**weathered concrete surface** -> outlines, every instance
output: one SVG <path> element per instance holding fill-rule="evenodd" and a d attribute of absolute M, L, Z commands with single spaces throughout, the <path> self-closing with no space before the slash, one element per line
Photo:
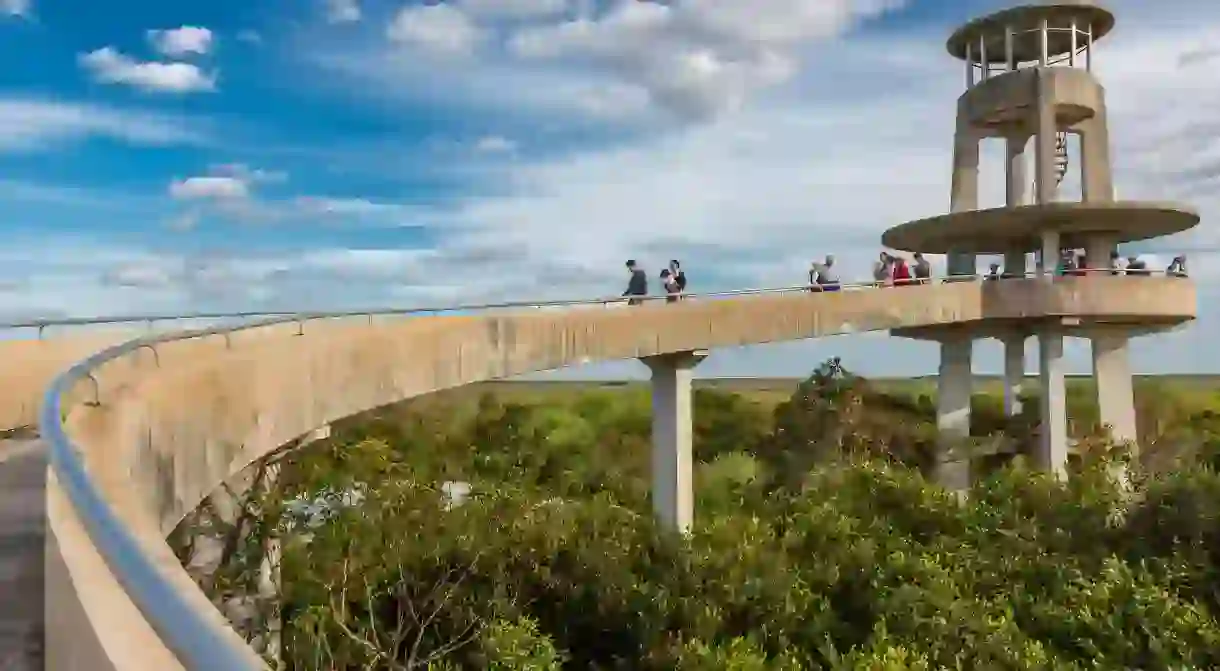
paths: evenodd
<path fill-rule="evenodd" d="M 409 397 L 479 381 L 584 363 L 895 328 L 1057 316 L 1143 315 L 1153 319 L 1193 317 L 1195 310 L 1194 284 L 1180 279 L 1108 277 L 1086 282 L 1020 281 L 946 284 L 867 291 L 813 294 L 807 292 L 728 299 L 701 299 L 612 310 L 529 311 L 465 316 L 397 319 L 370 326 L 361 319 L 308 325 L 299 337 L 294 326 L 248 332 L 227 344 L 218 336 L 157 346 L 157 365 L 145 351 L 139 364 L 121 360 L 98 370 L 101 406 L 87 406 L 78 390 L 66 422 L 95 484 L 178 592 L 218 628 L 228 626 L 178 563 L 163 538 L 185 515 L 222 482 L 281 445 L 340 418 Z M 93 660 L 94 667 L 130 670 L 175 668 L 171 654 L 157 639 L 80 528 L 78 519 L 52 478 L 49 487 L 49 537 L 48 584 L 58 587 L 48 598 L 48 620 L 72 625 L 48 627 L 49 651 L 68 645 L 75 660 Z"/>
<path fill-rule="evenodd" d="M 45 501 L 46 463 L 42 445 L 36 441 L 2 440 L 0 444 L 0 605 L 0 671 L 34 670 L 43 668 L 43 597 L 44 585 L 43 554 L 46 519 Z"/>
<path fill-rule="evenodd" d="M 143 333 L 130 330 L 113 329 L 84 335 L 74 335 L 37 339 L 33 333 L 29 339 L 0 341 L 0 432 L 34 425 L 37 421 L 37 415 L 44 391 L 57 374 L 73 364 L 106 347 L 137 337 Z"/>

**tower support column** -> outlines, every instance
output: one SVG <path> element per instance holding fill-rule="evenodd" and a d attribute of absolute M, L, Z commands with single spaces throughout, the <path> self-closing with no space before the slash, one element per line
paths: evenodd
<path fill-rule="evenodd" d="M 1113 236 L 1100 234 L 1089 237 L 1086 241 L 1086 249 L 1085 251 L 1088 263 L 1090 269 L 1105 269 L 1109 267 L 1111 253 L 1115 251 L 1117 247 Z"/>
<path fill-rule="evenodd" d="M 941 349 L 938 379 L 937 416 L 938 438 L 937 460 L 935 464 L 933 478 L 939 484 L 950 489 L 961 491 L 969 488 L 971 475 L 969 458 L 960 451 L 961 443 L 970 437 L 972 381 L 972 340 L 967 335 L 956 335 L 941 341 Z"/>
<path fill-rule="evenodd" d="M 654 513 L 662 526 L 680 532 L 687 532 L 692 525 L 694 508 L 693 473 L 692 383 L 693 369 L 707 357 L 707 351 L 699 350 L 650 356 L 640 359 L 651 369 L 652 389 L 652 498 Z"/>
<path fill-rule="evenodd" d="M 1028 143 L 1028 134 L 1022 134 L 1006 137 L 1006 206 L 1012 208 L 1019 207 L 1025 204 L 1027 190 L 1026 147 Z M 1012 249 L 1005 253 L 1004 258 L 1003 273 L 1011 277 L 1025 277 L 1027 273 L 1027 255 L 1025 249 Z"/>
<path fill-rule="evenodd" d="M 1020 397 L 1025 376 L 1025 343 L 1026 337 L 1024 333 L 1014 333 L 1002 338 L 1004 353 L 1004 414 L 1009 417 L 1021 414 L 1023 409 Z"/>
<path fill-rule="evenodd" d="M 1094 375 L 1097 388 L 1097 400 L 1101 422 L 1110 426 L 1112 436 L 1115 442 L 1127 442 L 1134 444 L 1137 439 L 1137 427 L 1133 394 L 1133 386 L 1128 347 L 1129 338 L 1124 334 L 1113 332 L 1097 332 L 1091 339 Z"/>
<path fill-rule="evenodd" d="M 1034 461 L 1037 467 L 1061 477 L 1066 476 L 1068 442 L 1067 433 L 1064 344 L 1063 333 L 1053 328 L 1039 333 L 1039 347 L 1041 395 L 1041 428 L 1038 447 Z"/>

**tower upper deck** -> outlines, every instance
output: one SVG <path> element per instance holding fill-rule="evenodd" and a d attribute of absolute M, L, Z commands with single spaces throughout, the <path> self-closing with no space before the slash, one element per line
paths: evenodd
<path fill-rule="evenodd" d="M 1029 3 L 995 12 L 967 23 L 954 31 L 945 46 L 951 55 L 967 63 L 967 88 L 973 87 L 977 81 L 985 81 L 995 74 L 1022 69 L 1026 67 L 1051 66 L 1081 67 L 1091 71 L 1093 44 L 1111 31 L 1116 23 L 1113 14 L 1092 0 L 1059 0 Z"/>

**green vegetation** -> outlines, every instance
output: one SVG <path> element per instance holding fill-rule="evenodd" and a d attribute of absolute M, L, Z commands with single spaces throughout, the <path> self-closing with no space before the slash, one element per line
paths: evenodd
<path fill-rule="evenodd" d="M 647 388 L 534 387 L 527 393 L 441 394 L 343 422 L 331 438 L 281 459 L 279 476 L 264 494 L 244 497 L 246 514 L 219 523 L 216 506 L 203 506 L 177 533 L 184 561 L 191 553 L 185 540 L 209 534 L 226 540 L 222 563 L 199 578 L 219 604 L 246 594 L 259 612 L 240 623 L 252 641 L 266 643 L 280 628 L 282 663 L 289 669 L 600 669 L 682 670 L 1207 669 L 1220 668 L 1220 420 L 1215 391 L 1144 380 L 1137 389 L 1144 450 L 1127 487 L 1113 483 L 1113 465 L 1130 459 L 1089 423 L 1097 416 L 1084 386 L 1071 389 L 1071 414 L 1079 448 L 1067 483 L 1029 471 L 1020 457 L 990 456 L 977 462 L 987 473 L 963 501 L 922 478 L 932 456 L 934 400 L 925 386 L 870 383 L 829 362 L 797 387 L 764 398 L 724 388 L 701 388 L 695 394 L 697 526 L 687 538 L 667 535 L 653 525 L 648 498 L 650 415 Z M 1004 418 L 997 398 L 983 393 L 974 402 L 975 449 L 990 453 L 1024 449 L 1038 430 L 1033 417 Z M 258 579 L 270 537 L 280 542 L 282 600 L 268 598 Z M 451 480 L 469 483 L 471 496 L 455 504 L 442 487 Z M 331 501 L 327 515 L 283 503 L 291 500 Z"/>

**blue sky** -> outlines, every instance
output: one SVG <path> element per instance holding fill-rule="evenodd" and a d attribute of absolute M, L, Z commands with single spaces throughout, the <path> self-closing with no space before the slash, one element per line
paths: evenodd
<path fill-rule="evenodd" d="M 88 3 L 80 0 L 0 0 L 0 318 L 251 309 L 343 309 L 366 305 L 426 305 L 607 295 L 621 290 L 623 258 L 634 257 L 658 268 L 668 257 L 682 257 L 697 291 L 798 283 L 812 258 L 834 252 L 848 277 L 865 276 L 885 227 L 946 209 L 953 105 L 962 85 L 961 67 L 942 50 L 949 31 L 968 17 L 1003 5 L 989 0 L 775 0 L 760 4 L 678 0 L 663 5 L 622 0 L 450 0 L 440 3 L 330 0 Z M 1220 6 L 1199 0 L 1114 1 L 1119 29 L 1098 48 L 1097 71 L 1108 89 L 1118 187 L 1123 198 L 1182 199 L 1201 209 L 1205 222 L 1196 231 L 1140 249 L 1158 262 L 1186 250 L 1201 284 L 1200 321 L 1188 330 L 1139 343 L 1137 369 L 1220 372 L 1204 334 L 1220 322 L 1214 259 L 1220 240 L 1208 215 L 1217 208 L 1219 75 Z M 922 374 L 934 370 L 934 349 L 872 334 L 719 353 L 700 369 L 708 375 L 799 375 L 834 353 L 869 374 Z M 988 147 L 983 206 L 1001 204 L 1000 159 Z M 627 364 L 576 371 L 588 375 L 637 374 L 643 367 Z M 996 370 L 998 348 L 980 344 L 977 370 Z M 1079 372 L 1087 369 L 1087 350 L 1069 349 Z"/>

